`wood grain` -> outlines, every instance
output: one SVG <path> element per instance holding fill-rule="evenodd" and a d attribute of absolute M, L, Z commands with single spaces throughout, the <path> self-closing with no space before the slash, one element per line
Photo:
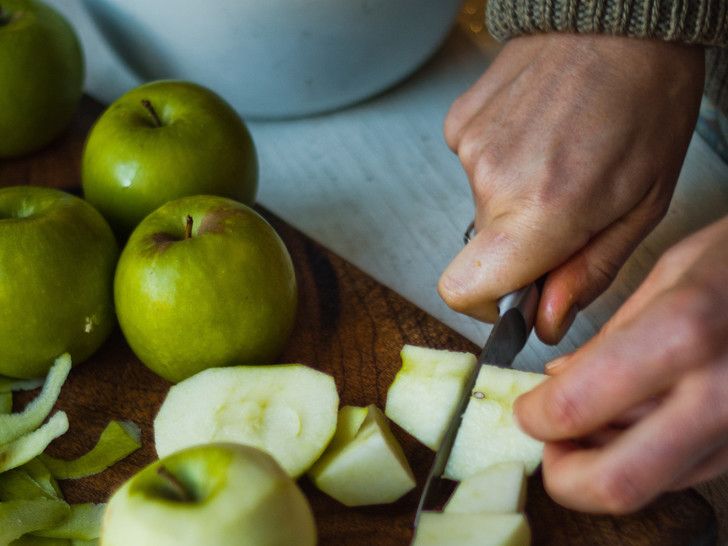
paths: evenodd
<path fill-rule="evenodd" d="M 388 387 L 400 365 L 399 350 L 406 343 L 458 350 L 477 351 L 477 347 L 340 258 L 271 215 L 267 215 L 288 246 L 296 265 L 301 297 L 295 332 L 280 361 L 305 363 L 334 375 L 343 404 L 365 405 L 373 402 L 383 407 Z M 99 352 L 87 362 L 74 369 L 57 405 L 68 413 L 72 430 L 50 447 L 51 454 L 72 459 L 90 448 L 109 419 L 129 419 L 139 423 L 143 432 L 143 448 L 101 475 L 61 484 L 70 502 L 103 502 L 118 485 L 155 457 L 151 424 L 169 385 L 142 366 L 127 346 L 118 328 Z M 551 501 L 542 488 L 538 474 L 530 480 L 527 512 L 533 529 L 535 545 L 707 545 L 715 542 L 715 517 L 709 505 L 694 490 L 666 495 L 638 514 L 620 518 L 590 516 L 565 510 Z M 300 482 L 314 507 L 322 545 L 400 545 L 409 543 L 419 488 L 392 505 L 349 510 L 313 488 L 305 478 Z M 84 135 L 102 107 L 86 99 L 72 129 L 56 144 L 36 155 L 0 164 L 0 185 L 25 184 L 48 185 L 77 191 L 79 182 L 78 165 Z M 421 487 L 433 456 L 431 452 L 395 427 Z M 20 406 L 33 396 L 31 392 L 19 397 Z"/>

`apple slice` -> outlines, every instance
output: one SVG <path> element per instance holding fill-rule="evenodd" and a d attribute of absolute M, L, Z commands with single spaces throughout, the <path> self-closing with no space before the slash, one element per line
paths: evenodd
<path fill-rule="evenodd" d="M 543 381 L 547 376 L 540 374 L 491 366 L 483 366 L 480 372 L 452 450 L 445 472 L 446 477 L 458 480 L 462 480 L 496 463 L 514 461 L 522 461 L 529 476 L 540 463 L 543 451 L 543 444 L 527 435 L 518 427 L 513 414 L 513 405 L 518 396 L 530 390 Z"/>
<path fill-rule="evenodd" d="M 50 413 L 59 396 L 61 388 L 65 381 L 71 369 L 71 357 L 67 353 L 56 359 L 50 370 L 42 390 L 38 397 L 29 404 L 23 412 L 0 415 L 0 445 L 9 443 L 34 430 L 41 424 Z"/>
<path fill-rule="evenodd" d="M 406 345 L 401 350 L 402 365 L 388 391 L 385 412 L 389 418 L 424 444 L 434 450 L 438 449 L 445 431 L 455 411 L 455 404 L 463 391 L 468 376 L 477 362 L 476 356 L 468 353 L 446 351 Z"/>
<path fill-rule="evenodd" d="M 338 397 L 333 377 L 303 365 L 247 366 L 208 369 L 179 383 L 171 388 L 154 422 L 154 431 L 157 452 L 161 458 L 188 447 L 215 442 L 231 442 L 257 447 L 269 453 L 292 476 L 297 477 L 308 469 L 319 457 L 331 439 L 336 429 Z"/>
<path fill-rule="evenodd" d="M 394 502 L 416 486 L 416 481 L 402 449 L 390 430 L 384 415 L 376 406 L 371 405 L 366 408 L 346 406 L 340 410 L 337 431 L 328 449 L 310 471 L 309 475 L 317 487 L 346 506 L 359 506 Z"/>
<path fill-rule="evenodd" d="M 506 462 L 493 465 L 463 480 L 457 487 L 444 508 L 444 512 L 449 513 L 515 513 L 522 512 L 525 506 L 526 492 L 525 468 L 522 462 Z"/>
<path fill-rule="evenodd" d="M 412 546 L 528 546 L 530 542 L 530 530 L 525 516 L 521 514 L 490 514 L 474 513 L 470 514 L 454 513 L 422 512 Z"/>
<path fill-rule="evenodd" d="M 50 472 L 55 479 L 78 479 L 98 474 L 129 455 L 141 447 L 139 427 L 134 422 L 111 421 L 102 432 L 96 444 L 89 452 L 74 460 L 68 460 L 58 459 L 45 454 L 40 455 L 39 459 Z"/>
<path fill-rule="evenodd" d="M 17 467 L 23 465 L 43 452 L 48 445 L 56 438 L 67 432 L 69 424 L 65 412 L 59 411 L 44 425 L 36 430 L 10 443 L 0 446 L 0 473 Z"/>

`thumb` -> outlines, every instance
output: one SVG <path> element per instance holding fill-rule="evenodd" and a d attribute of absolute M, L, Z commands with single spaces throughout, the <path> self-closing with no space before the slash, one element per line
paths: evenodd
<path fill-rule="evenodd" d="M 534 221 L 526 215 L 504 214 L 494 219 L 482 228 L 449 265 L 441 277 L 438 286 L 438 291 L 446 303 L 455 310 L 487 322 L 493 322 L 498 318 L 497 300 L 506 294 L 527 285 L 564 261 L 587 241 L 570 236 L 562 236 L 558 231 L 560 224 L 553 225 L 545 221 Z"/>

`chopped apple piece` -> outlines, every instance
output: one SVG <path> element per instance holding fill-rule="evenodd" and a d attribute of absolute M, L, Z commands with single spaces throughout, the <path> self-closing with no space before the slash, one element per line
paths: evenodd
<path fill-rule="evenodd" d="M 97 539 L 100 535 L 101 522 L 106 505 L 100 504 L 87 503 L 83 504 L 70 505 L 70 513 L 68 517 L 57 526 L 42 529 L 34 532 L 33 534 L 40 537 L 79 540 L 84 540 L 84 541 Z"/>
<path fill-rule="evenodd" d="M 69 424 L 65 412 L 59 411 L 44 425 L 36 430 L 10 443 L 0 446 L 0 472 L 4 472 L 22 465 L 33 459 L 45 450 L 46 447 L 56 438 L 67 432 Z"/>
<path fill-rule="evenodd" d="M 452 450 L 445 472 L 445 476 L 458 480 L 462 480 L 496 463 L 514 461 L 522 461 L 529 476 L 540 463 L 543 451 L 543 444 L 522 432 L 515 420 L 513 413 L 513 405 L 518 396 L 532 389 L 545 379 L 546 375 L 492 366 L 483 366 L 480 372 Z"/>
<path fill-rule="evenodd" d="M 445 506 L 444 511 L 448 513 L 515 513 L 524 511 L 526 496 L 526 488 L 525 469 L 522 462 L 506 462 L 493 465 L 467 478 L 460 483 Z"/>
<path fill-rule="evenodd" d="M 50 413 L 59 396 L 61 388 L 66 379 L 71 368 L 71 355 L 65 354 L 57 358 L 50 370 L 43 388 L 39 396 L 28 405 L 23 412 L 0 415 L 0 445 L 9 443 L 38 428 Z"/>
<path fill-rule="evenodd" d="M 40 460 L 56 479 L 78 479 L 98 474 L 129 455 L 141 447 L 139 426 L 132 422 L 111 421 L 101 434 L 96 444 L 89 452 L 74 460 L 64 460 L 55 458 L 45 454 L 40 456 Z"/>
<path fill-rule="evenodd" d="M 326 493 L 347 506 L 359 506 L 394 502 L 416 486 L 416 481 L 402 449 L 390 430 L 384 414 L 373 404 L 366 408 L 346 406 L 340 410 L 337 431 L 328 449 L 310 471 L 309 475 L 316 486 Z"/>
<path fill-rule="evenodd" d="M 477 362 L 476 357 L 469 353 L 455 352 L 405 345 L 401 351 L 402 367 L 396 376 L 388 391 L 385 412 L 389 418 L 424 444 L 434 450 L 438 449 L 443 436 L 455 410 L 455 405 L 465 387 L 466 380 Z"/>
<path fill-rule="evenodd" d="M 530 531 L 526 518 L 521 514 L 475 514 L 422 512 L 412 546 L 528 546 L 530 542 Z"/>
<path fill-rule="evenodd" d="M 62 501 L 56 500 L 38 499 L 36 500 L 21 500 L 9 501 L 0 503 L 0 544 L 8 544 L 28 533 L 57 525 L 67 518 L 70 510 L 69 505 Z"/>
<path fill-rule="evenodd" d="M 303 365 L 248 366 L 208 369 L 172 387 L 154 422 L 156 448 L 159 456 L 163 457 L 188 447 L 215 442 L 232 442 L 256 447 L 267 452 L 293 477 L 301 475 L 318 459 L 330 441 L 336 428 L 338 397 L 333 377 Z"/>

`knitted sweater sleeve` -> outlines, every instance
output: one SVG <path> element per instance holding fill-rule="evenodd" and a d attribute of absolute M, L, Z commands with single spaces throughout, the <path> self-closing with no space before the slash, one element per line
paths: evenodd
<path fill-rule="evenodd" d="M 728 0 L 488 0 L 487 19 L 489 30 L 498 40 L 505 40 L 519 35 L 546 32 L 600 33 L 645 38 L 651 38 L 712 46 L 728 46 Z"/>

